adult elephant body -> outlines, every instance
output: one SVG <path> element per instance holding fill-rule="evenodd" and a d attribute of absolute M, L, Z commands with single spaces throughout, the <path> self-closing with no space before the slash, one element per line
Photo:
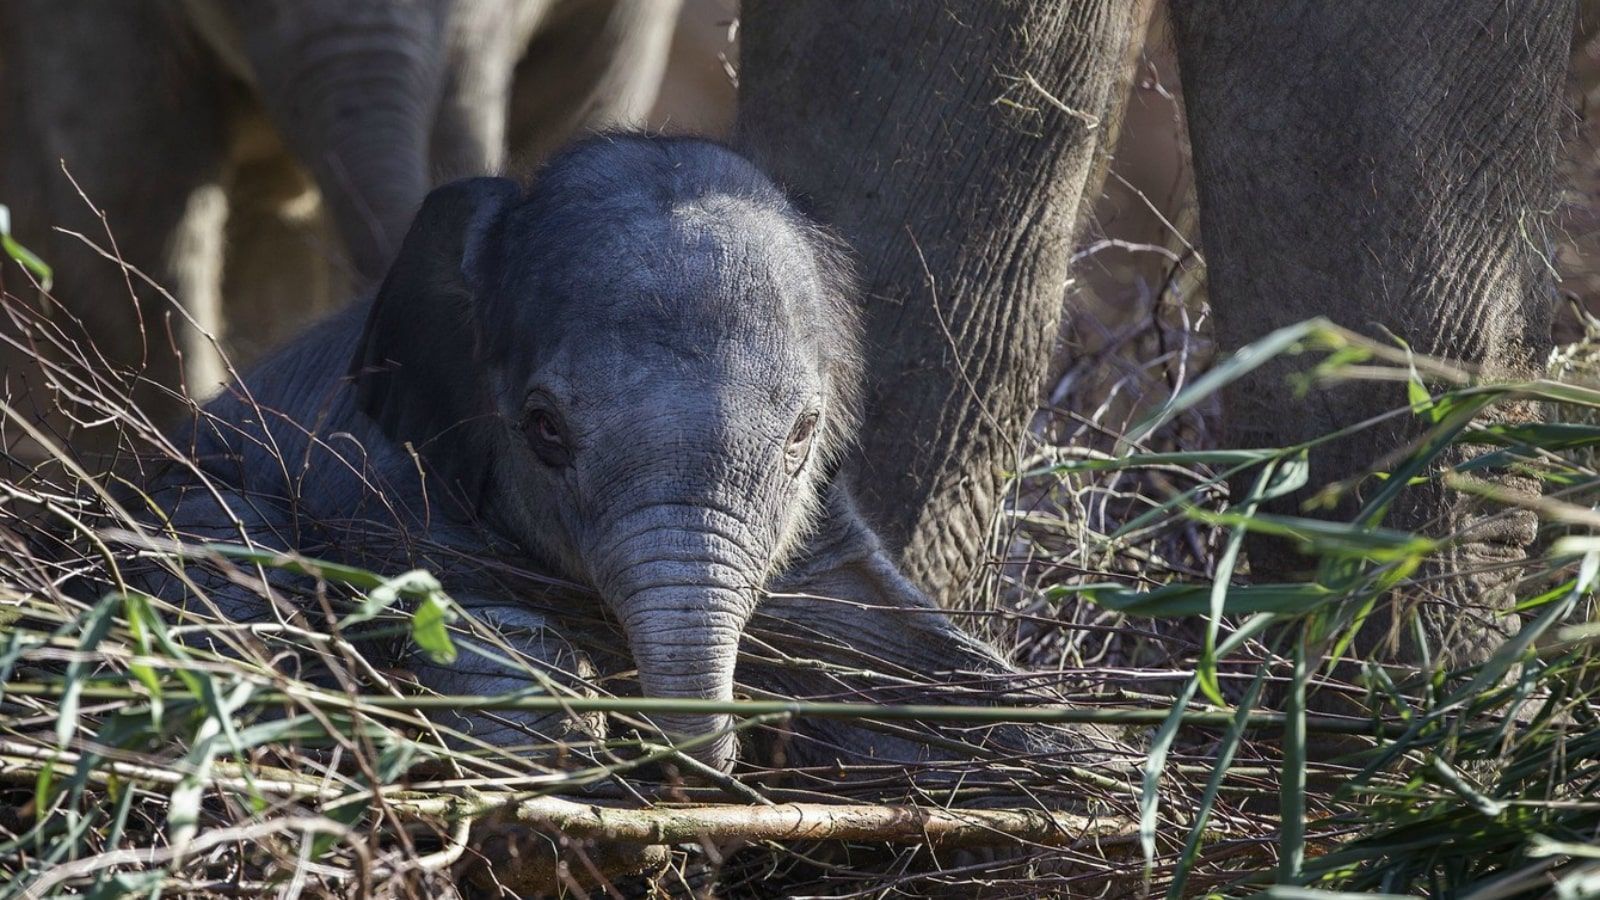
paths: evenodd
<path fill-rule="evenodd" d="M 1095 153 L 1110 146 L 1142 4 L 1083 0 L 1052 4 L 955 0 L 847 5 L 818 0 L 749 0 L 744 7 L 739 133 L 742 145 L 817 205 L 862 254 L 870 366 L 860 469 L 871 474 L 862 504 L 915 578 L 948 599 L 962 595 L 989 544 L 1004 482 L 1032 414 L 1068 280 L 1067 261 L 1084 194 L 1098 190 Z M 1385 340 L 1397 335 L 1419 351 L 1504 373 L 1533 373 L 1547 352 L 1553 295 L 1542 235 L 1553 201 L 1552 171 L 1575 0 L 1293 2 L 1259 4 L 1171 3 L 1195 162 L 1210 296 L 1223 349 L 1232 351 L 1282 325 L 1319 315 Z M 1434 482 L 1408 493 L 1388 521 L 1402 527 L 1468 535 L 1421 583 L 1455 585 L 1423 605 L 1427 642 L 1481 657 L 1506 618 L 1459 614 L 1466 603 L 1505 606 L 1490 588 L 1512 573 L 1532 535 L 1529 519 L 1484 518 Z M 1303 397 L 1283 382 L 1304 360 L 1286 359 L 1251 374 L 1226 395 L 1229 430 L 1241 446 L 1289 446 L 1406 405 L 1402 389 L 1316 387 Z M 1364 472 L 1377 455 L 1367 435 L 1317 446 L 1311 456 L 1313 485 Z M 1297 575 L 1295 556 L 1258 543 L 1251 556 L 1257 576 Z M 1389 430 L 1394 447 L 1417 433 L 1413 424 Z"/>
<path fill-rule="evenodd" d="M 631 0 L 372 0 L 333 4 L 304 0 L 181 0 L 190 22 L 225 71 L 254 90 L 288 147 L 316 178 L 360 276 L 370 283 L 382 275 L 425 191 L 436 182 L 499 170 L 507 157 L 510 132 L 522 138 L 518 153 L 534 153 L 562 142 L 573 126 L 635 120 L 645 115 L 655 96 L 678 3 Z M 527 51 L 537 38 L 564 52 L 565 72 Z M 543 109 L 528 97 L 562 97 Z"/>
<path fill-rule="evenodd" d="M 265 0 L 153 0 L 68 3 L 17 1 L 0 6 L 0 201 L 9 205 L 18 239 L 55 264 L 55 297 L 111 366 L 135 370 L 150 384 L 133 394 L 153 411 L 172 409 L 166 390 L 211 391 L 224 380 L 213 341 L 232 317 L 281 334 L 316 310 L 381 277 L 424 193 L 443 179 L 498 170 L 512 153 L 535 157 L 579 127 L 639 121 L 654 100 L 677 12 L 676 0 Z M 318 195 L 332 228 L 319 233 L 332 245 L 260 248 L 269 262 L 252 261 L 250 245 L 223 246 L 226 223 L 258 213 L 316 217 Z M 271 298 L 271 315 L 224 315 L 224 259 L 248 268 L 255 283 L 237 286 L 242 295 Z M 179 298 L 188 314 L 180 313 L 151 286 L 88 254 L 77 237 L 50 230 L 58 226 L 87 235 Z M 241 344 L 254 348 L 271 342 L 258 334 L 243 334 Z"/>

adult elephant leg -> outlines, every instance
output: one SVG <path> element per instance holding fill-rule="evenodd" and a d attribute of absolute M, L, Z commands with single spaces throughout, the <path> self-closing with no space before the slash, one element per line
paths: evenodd
<path fill-rule="evenodd" d="M 1561 92 L 1574 18 L 1573 0 L 1503 3 L 1499 0 L 1323 3 L 1295 0 L 1265 5 L 1174 3 L 1172 7 L 1199 188 L 1202 233 L 1220 343 L 1233 350 L 1283 325 L 1320 315 L 1378 338 L 1397 334 L 1417 350 L 1510 376 L 1538 371 L 1547 353 L 1552 300 L 1542 234 L 1553 197 L 1552 178 Z M 1482 657 L 1515 621 L 1467 613 L 1467 606 L 1504 606 L 1495 589 L 1509 580 L 1533 535 L 1532 515 L 1482 524 L 1482 511 L 1434 483 L 1406 492 L 1387 521 L 1436 534 L 1465 533 L 1467 539 L 1440 559 L 1418 605 L 1432 652 L 1460 662 Z M 1295 393 L 1284 380 L 1305 363 L 1285 358 L 1262 368 L 1227 392 L 1231 441 L 1240 446 L 1289 444 L 1317 437 L 1406 403 L 1402 388 L 1365 384 Z M 1397 447 L 1420 427 L 1406 421 L 1376 439 L 1370 432 L 1313 451 L 1312 486 L 1358 474 L 1372 464 L 1378 448 Z M 1284 547 L 1253 545 L 1250 561 L 1258 577 L 1282 578 L 1305 565 Z M 1417 647 L 1399 647 L 1400 658 L 1416 656 Z"/>
<path fill-rule="evenodd" d="M 534 165 L 581 130 L 643 125 L 655 101 L 666 65 L 681 0 L 558 0 L 539 27 L 514 72 L 507 135 L 513 166 Z"/>
<path fill-rule="evenodd" d="M 1123 96 L 1117 88 L 1140 4 L 1096 0 L 1050 3 L 961 0 L 843 3 L 824 0 L 748 0 L 741 11 L 742 62 L 736 142 L 813 205 L 858 251 L 863 276 L 868 368 L 864 426 L 854 462 L 862 505 L 914 581 L 947 600 L 959 594 L 987 543 L 1006 472 L 1017 466 L 1018 442 L 1035 407 L 1067 287 L 1071 239 L 1103 129 Z"/>
<path fill-rule="evenodd" d="M 78 449 L 109 450 L 118 442 L 114 424 L 79 429 L 78 422 L 104 422 L 103 407 L 135 405 L 161 426 L 183 405 L 172 394 L 187 380 L 194 391 L 206 391 L 217 370 L 204 362 L 211 349 L 178 308 L 143 276 L 175 294 L 203 318 L 215 308 L 216 247 L 203 226 L 218 223 L 223 213 L 219 183 L 224 150 L 214 74 L 206 55 L 189 37 L 182 21 L 165 5 L 101 0 L 63 4 L 40 0 L 0 4 L 0 202 L 9 205 L 15 238 L 53 265 L 55 281 L 50 302 L 36 295 L 19 268 L 6 261 L 0 277 L 32 323 L 25 327 L 0 317 L 7 344 L 0 352 L 10 404 L 43 422 Z M 10 345 L 10 341 L 43 345 L 65 341 L 71 346 L 46 356 L 59 363 L 75 358 L 118 371 L 121 377 L 94 386 L 102 395 L 88 410 L 52 388 L 33 354 Z M 85 239 L 141 272 L 131 273 L 86 244 Z"/>

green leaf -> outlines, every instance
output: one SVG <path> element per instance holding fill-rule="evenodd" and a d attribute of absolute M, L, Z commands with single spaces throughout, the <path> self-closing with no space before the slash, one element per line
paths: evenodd
<path fill-rule="evenodd" d="M 1236 714 L 1218 747 L 1216 760 L 1209 778 L 1183 851 L 1176 866 L 1167 894 L 1169 900 L 1182 899 L 1184 885 L 1204 837 L 1206 825 L 1221 789 L 1224 778 L 1242 742 L 1250 713 L 1254 708 L 1269 671 L 1268 667 L 1263 666 L 1258 669 L 1255 677 L 1238 707 Z"/>
<path fill-rule="evenodd" d="M 1591 593 L 1600 575 L 1600 548 L 1584 555 L 1576 578 L 1572 579 L 1570 590 L 1557 602 L 1547 603 L 1540 614 L 1524 624 L 1517 632 L 1500 645 L 1486 662 L 1479 666 L 1472 678 L 1452 692 L 1450 696 L 1433 706 L 1426 715 L 1417 717 L 1404 733 L 1364 767 L 1347 785 L 1346 789 L 1365 783 L 1375 774 L 1411 748 L 1414 740 L 1425 728 L 1454 711 L 1465 707 L 1498 682 L 1511 666 L 1521 661 L 1543 634 L 1564 619 L 1576 606 L 1578 601 Z"/>
<path fill-rule="evenodd" d="M 1475 456 L 1453 466 L 1451 471 L 1459 473 L 1504 470 L 1529 460 L 1528 448 L 1521 448 L 1516 450 L 1506 449 L 1497 450 Z"/>
<path fill-rule="evenodd" d="M 20 264 L 34 276 L 43 290 L 49 291 L 53 284 L 53 269 L 39 257 L 17 242 L 11 234 L 9 208 L 0 203 L 0 247 L 8 257 Z"/>
<path fill-rule="evenodd" d="M 1238 558 L 1243 546 L 1246 530 L 1236 527 L 1230 531 L 1226 548 L 1216 565 L 1206 613 L 1204 637 L 1201 656 L 1197 663 L 1195 675 L 1201 689 L 1212 703 L 1218 706 L 1227 706 L 1221 692 L 1216 645 L 1218 627 L 1227 607 L 1227 599 Z M 1248 495 L 1240 506 L 1242 520 L 1248 521 L 1262 502 L 1289 494 L 1306 484 L 1309 470 L 1307 455 L 1302 452 L 1295 456 L 1264 465 Z"/>
<path fill-rule="evenodd" d="M 239 746 L 246 749 L 269 744 L 288 742 L 305 743 L 330 736 L 329 725 L 347 736 L 377 739 L 388 733 L 381 726 L 367 719 L 362 720 L 363 727 L 357 731 L 348 713 L 324 712 L 317 715 L 304 714 L 283 718 L 275 718 L 253 723 L 238 729 Z"/>
<path fill-rule="evenodd" d="M 435 577 L 424 570 L 413 570 L 392 578 L 386 578 L 359 568 L 296 556 L 227 544 L 203 544 L 199 549 L 204 552 L 312 576 L 353 586 L 366 592 L 361 605 L 338 624 L 340 628 L 371 620 L 402 599 L 414 601 L 417 605 L 410 619 L 410 637 L 436 663 L 450 663 L 458 657 L 446 627 L 457 619 L 452 603 Z"/>
<path fill-rule="evenodd" d="M 1576 384 L 1546 380 L 1504 385 L 1504 390 L 1531 398 L 1550 402 L 1588 407 L 1600 407 L 1600 389 Z"/>
<path fill-rule="evenodd" d="M 428 656 L 435 664 L 448 664 L 457 658 L 457 651 L 449 635 L 447 626 L 457 618 L 447 598 L 441 593 L 430 594 L 420 603 L 411 620 L 411 638 Z"/>
<path fill-rule="evenodd" d="M 1463 391 L 1444 395 L 1436 402 L 1435 411 L 1438 423 L 1427 435 L 1421 445 L 1396 468 L 1361 509 L 1360 521 L 1367 525 L 1376 526 L 1381 522 L 1390 505 L 1402 490 L 1411 483 L 1411 479 L 1422 474 L 1444 450 L 1455 442 L 1457 435 L 1467 428 L 1479 414 L 1498 397 L 1492 392 L 1473 394 Z"/>
<path fill-rule="evenodd" d="M 1253 895 L 1260 900 L 1417 900 L 1412 894 L 1365 894 L 1343 890 L 1318 890 L 1313 887 L 1295 887 L 1291 884 L 1275 884 L 1259 894 Z"/>
<path fill-rule="evenodd" d="M 399 778 L 401 774 L 408 770 L 423 748 L 413 741 L 401 739 L 392 739 L 386 743 L 380 751 L 375 770 L 380 785 L 392 782 Z"/>
<path fill-rule="evenodd" d="M 1407 395 L 1413 413 L 1420 415 L 1426 415 L 1432 411 L 1433 401 L 1432 396 L 1423 384 L 1418 373 L 1413 369 L 1410 378 L 1407 382 Z"/>
<path fill-rule="evenodd" d="M 1285 709 L 1283 741 L 1283 759 L 1280 778 L 1280 842 L 1278 880 L 1279 884 L 1292 884 L 1299 880 L 1305 857 L 1307 736 L 1306 725 L 1306 689 L 1313 669 L 1307 648 L 1307 629 L 1302 628 L 1296 636 L 1293 673 Z"/>
<path fill-rule="evenodd" d="M 41 767 L 35 778 L 34 791 L 34 798 L 35 808 L 41 810 L 48 809 L 52 806 L 55 760 L 46 760 Z"/>
<path fill-rule="evenodd" d="M 1600 860 L 1600 845 L 1566 842 L 1554 840 L 1543 834 L 1533 833 L 1526 852 L 1530 858 L 1543 858 L 1555 856 L 1570 856 L 1575 858 Z"/>
<path fill-rule="evenodd" d="M 1293 539 L 1304 553 L 1328 557 L 1348 557 L 1385 562 L 1426 555 L 1437 550 L 1441 542 L 1404 531 L 1310 518 L 1262 514 L 1246 516 L 1230 511 L 1216 513 L 1194 509 L 1192 517 L 1208 523 L 1243 528 L 1252 532 Z"/>
<path fill-rule="evenodd" d="M 412 570 L 393 578 L 387 579 L 368 589 L 359 608 L 341 620 L 339 624 L 340 629 L 371 620 L 403 598 L 422 601 L 443 593 L 442 585 L 433 575 L 424 570 Z"/>
<path fill-rule="evenodd" d="M 1027 475 L 1057 474 L 1080 471 L 1115 471 L 1161 465 L 1218 465 L 1231 466 L 1261 462 L 1283 455 L 1285 450 L 1270 448 L 1133 454 L 1121 457 L 1074 460 L 1054 465 Z"/>
<path fill-rule="evenodd" d="M 294 555 L 225 543 L 205 543 L 193 547 L 197 555 L 210 554 L 343 584 L 369 591 L 377 589 L 391 580 L 361 568 Z"/>
<path fill-rule="evenodd" d="M 1458 443 L 1475 444 L 1490 444 L 1557 451 L 1600 445 L 1600 426 L 1572 423 L 1495 423 L 1467 431 L 1457 438 Z"/>
<path fill-rule="evenodd" d="M 196 730 L 189 753 L 184 758 L 184 775 L 170 793 L 166 821 L 169 842 L 180 855 L 193 839 L 198 829 L 201 804 L 210 779 L 210 775 L 220 739 L 231 736 L 230 743 L 237 747 L 239 742 L 231 724 L 232 715 L 248 701 L 256 686 L 249 682 L 237 683 L 228 695 L 222 696 L 215 689 L 215 681 L 208 673 L 200 677 L 204 688 L 202 695 L 209 713 Z"/>
<path fill-rule="evenodd" d="M 1456 793 L 1481 815 L 1493 819 L 1501 815 L 1506 810 L 1506 804 L 1489 797 L 1474 787 L 1459 773 L 1438 756 L 1433 756 L 1430 762 L 1433 776 L 1441 783 Z"/>

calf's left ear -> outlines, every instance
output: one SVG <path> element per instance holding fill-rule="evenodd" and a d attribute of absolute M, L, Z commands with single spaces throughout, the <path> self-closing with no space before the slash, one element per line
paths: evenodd
<path fill-rule="evenodd" d="M 521 195 L 515 183 L 501 178 L 471 178 L 438 187 L 426 197 L 377 293 L 350 367 L 358 406 L 396 443 L 412 445 L 427 460 L 434 476 L 474 504 L 485 487 L 493 444 L 495 408 L 486 366 L 480 305 L 485 257 L 501 216 Z"/>

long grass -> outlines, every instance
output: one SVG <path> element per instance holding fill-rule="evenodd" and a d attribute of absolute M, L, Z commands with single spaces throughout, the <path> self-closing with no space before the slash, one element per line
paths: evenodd
<path fill-rule="evenodd" d="M 1490 897 L 1579 896 L 1600 890 L 1600 736 L 1591 598 L 1600 564 L 1592 448 L 1600 444 L 1600 395 L 1583 374 L 1500 382 L 1314 321 L 1281 331 L 1223 360 L 1190 359 L 1188 339 L 1167 343 L 1158 377 L 1134 364 L 1088 413 L 1042 424 L 996 536 L 993 578 L 962 619 L 1005 642 L 1026 671 L 1011 685 L 954 686 L 946 704 L 905 704 L 885 697 L 745 697 L 724 705 L 641 699 L 625 676 L 580 696 L 546 685 L 507 697 L 430 696 L 370 648 L 378 636 L 438 659 L 484 651 L 515 660 L 514 647 L 461 610 L 427 572 L 370 572 L 238 546 L 173 542 L 122 511 L 131 469 L 73 456 L 73 428 L 112 427 L 132 469 L 178 452 L 126 404 L 129 378 L 98 372 L 68 322 L 40 320 L 18 296 L 5 308 L 69 408 L 42 418 L 14 397 L 0 406 L 6 433 L 29 438 L 0 487 L 0 896 L 139 895 L 616 893 L 653 883 L 662 893 L 1035 896 L 1043 892 L 1186 896 L 1329 891 Z M 1460 572 L 1440 570 L 1457 535 L 1418 535 L 1384 525 L 1386 510 L 1416 481 L 1440 482 L 1487 508 L 1531 508 L 1544 536 L 1517 577 L 1516 635 L 1470 666 L 1383 666 L 1359 656 L 1355 636 L 1371 610 Z M 1315 445 L 1219 451 L 1206 443 L 1219 389 L 1281 353 L 1310 360 L 1307 379 L 1402 385 L 1406 400 L 1373 429 L 1406 419 L 1420 436 L 1380 458 L 1358 511 L 1343 521 L 1262 512 L 1268 500 L 1306 489 Z M 964 750 L 935 792 L 905 764 L 794 770 L 768 760 L 725 775 L 705 771 L 650 731 L 645 719 L 662 710 L 732 712 L 736 728 L 780 732 L 799 717 L 847 719 Z M 314 576 L 304 616 L 251 625 L 225 621 L 200 604 L 138 594 L 120 576 L 130 566 L 199 564 L 267 593 L 280 569 Z M 451 712 L 557 708 L 611 718 L 610 739 L 549 746 L 489 746 L 454 728 Z M 1094 725 L 1119 738 L 1126 751 L 1092 763 L 1008 755 L 983 745 L 982 727 L 1000 721 Z M 1291 536 L 1318 565 L 1316 578 L 1294 585 L 1253 583 L 1244 550 L 1250 531 Z M 509 572 L 552 606 L 593 602 L 580 587 Z M 1490 475 L 1507 470 L 1540 481 L 1542 497 L 1509 494 Z M 1500 421 L 1497 408 L 1542 403 L 1546 422 Z M 1054 691 L 1053 704 L 1007 702 L 1025 689 Z M 894 686 L 908 681 L 859 657 L 855 665 Z M 331 674 L 305 678 L 304 660 Z"/>

